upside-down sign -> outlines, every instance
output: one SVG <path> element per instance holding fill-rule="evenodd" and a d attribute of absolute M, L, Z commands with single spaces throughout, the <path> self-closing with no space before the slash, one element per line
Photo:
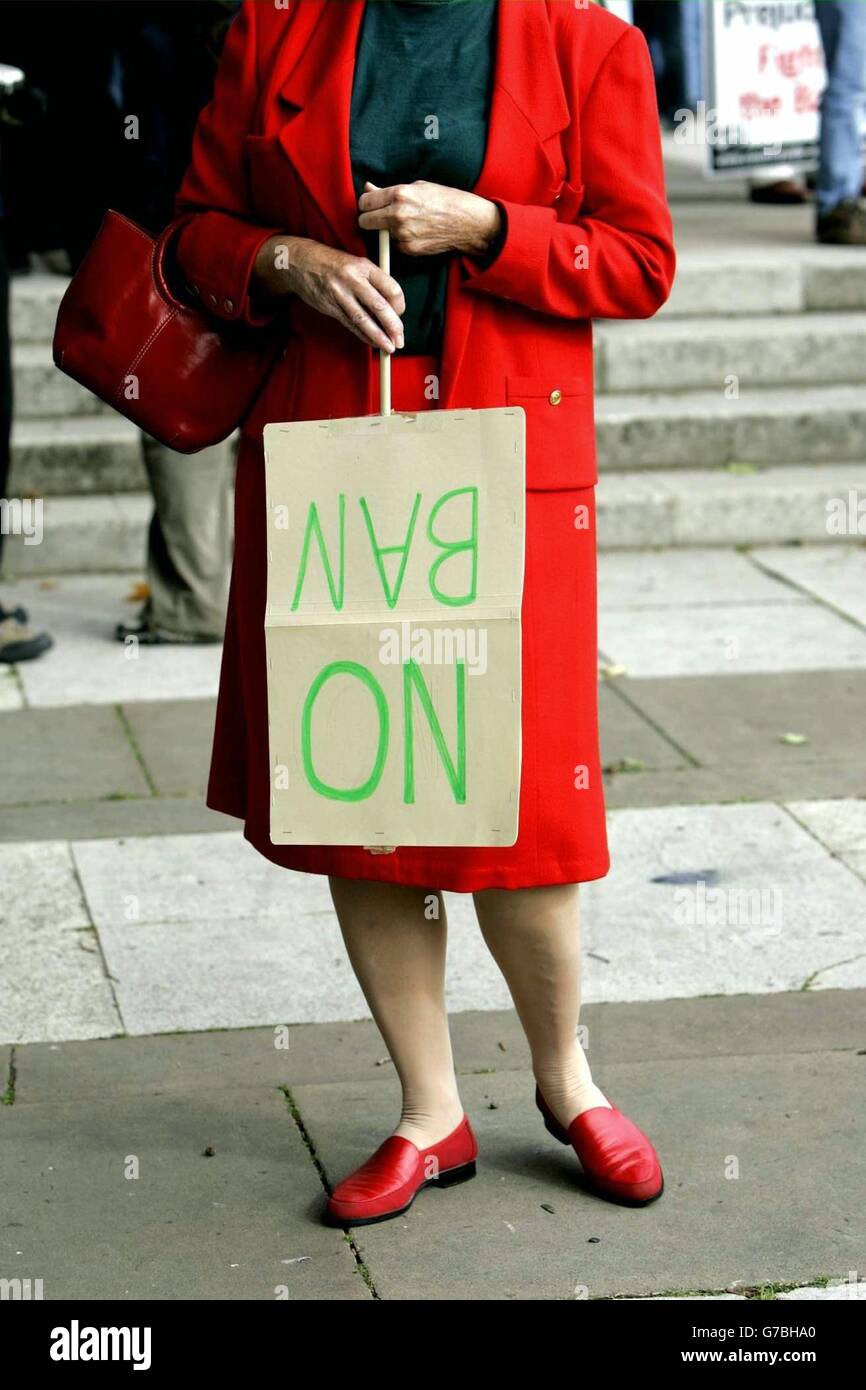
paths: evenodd
<path fill-rule="evenodd" d="M 497 846 L 515 843 L 520 775 L 520 621 L 524 550 L 524 413 L 518 406 L 277 424 L 265 426 L 268 526 L 268 595 L 266 621 L 271 792 L 270 836 L 274 844 Z"/>

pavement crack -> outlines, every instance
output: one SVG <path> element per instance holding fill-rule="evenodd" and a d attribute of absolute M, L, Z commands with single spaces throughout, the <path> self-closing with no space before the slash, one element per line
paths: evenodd
<path fill-rule="evenodd" d="M 15 1096 L 17 1075 L 16 1064 L 16 1055 L 14 1047 L 10 1049 L 9 1064 L 6 1080 L 6 1086 L 0 1098 L 0 1102 L 5 1105 L 10 1106 L 14 1104 Z"/>
<path fill-rule="evenodd" d="M 699 768 L 703 765 L 688 749 L 674 738 L 669 731 L 643 709 L 637 696 L 631 694 L 631 689 L 640 683 L 633 677 L 630 688 L 616 679 L 607 679 L 606 686 L 618 698 L 635 712 L 643 722 L 652 729 L 672 748 L 683 757 L 690 768 Z M 645 767 L 646 771 L 653 770 Z"/>
<path fill-rule="evenodd" d="M 847 622 L 862 633 L 865 625 L 853 614 L 824 597 L 806 584 L 775 568 L 772 563 L 753 554 L 749 549 L 743 552 L 751 564 L 758 570 L 784 585 L 795 594 L 805 597 L 813 604 L 824 609 Z"/>
<path fill-rule="evenodd" d="M 799 992 L 807 992 L 811 990 L 817 978 L 826 972 L 857 961 L 866 958 L 866 952 L 861 952 L 854 956 L 830 963 L 813 971 L 804 981 L 800 988 Z"/>
<path fill-rule="evenodd" d="M 124 734 L 137 761 L 152 797 L 159 797 L 159 790 L 155 783 L 136 739 L 130 723 L 122 704 L 117 704 L 113 707 Z"/>
<path fill-rule="evenodd" d="M 88 926 L 82 930 L 92 929 L 98 954 L 104 975 L 108 983 L 112 1001 L 120 1026 L 121 1033 L 125 1035 L 128 1031 L 116 987 L 117 977 L 113 975 L 109 967 L 100 933 L 90 908 L 90 904 L 85 885 L 83 881 L 75 851 L 75 842 L 67 842 L 68 855 L 74 879 L 79 891 L 82 904 L 89 920 Z"/>
<path fill-rule="evenodd" d="M 288 1086 L 282 1084 L 279 1088 L 285 1098 L 289 1112 L 319 1177 L 325 1192 L 329 1195 L 332 1190 L 323 1165 L 317 1154 L 315 1146 L 303 1120 L 300 1110 Z M 345 1227 L 343 1231 L 343 1237 L 351 1252 L 359 1274 L 366 1285 L 372 1298 L 377 1301 L 382 1301 L 374 1283 L 371 1272 L 365 1262 L 349 1228 Z"/>

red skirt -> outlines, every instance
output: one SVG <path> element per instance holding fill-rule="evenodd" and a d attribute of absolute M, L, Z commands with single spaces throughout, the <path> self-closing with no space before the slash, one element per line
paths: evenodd
<path fill-rule="evenodd" d="M 371 854 L 362 847 L 274 846 L 268 837 L 270 793 L 264 620 L 266 593 L 264 462 L 261 443 L 244 437 L 239 454 L 235 504 L 235 553 L 207 804 L 212 808 L 244 820 L 246 839 L 271 862 L 300 871 L 461 892 L 594 880 L 609 870 L 597 714 L 595 489 L 527 492 L 525 580 L 522 610 L 522 758 L 518 840 L 510 848 L 399 848 L 391 855 Z M 439 373 L 436 358 L 398 356 L 392 363 L 392 408 L 409 412 L 436 407 L 424 397 L 425 378 Z"/>

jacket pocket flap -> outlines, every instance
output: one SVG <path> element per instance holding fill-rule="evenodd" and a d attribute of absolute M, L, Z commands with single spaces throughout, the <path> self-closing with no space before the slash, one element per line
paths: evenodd
<path fill-rule="evenodd" d="M 561 375 L 552 369 L 546 377 L 506 376 L 506 398 L 509 405 L 523 406 L 526 418 L 526 490 L 580 489 L 594 486 L 597 481 L 597 471 L 591 382 L 585 376 Z"/>

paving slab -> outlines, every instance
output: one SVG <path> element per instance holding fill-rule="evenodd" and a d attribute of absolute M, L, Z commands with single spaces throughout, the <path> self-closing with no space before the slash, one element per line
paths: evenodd
<path fill-rule="evenodd" d="M 69 848 L 49 842 L 2 846 L 7 901 L 33 926 L 8 935 L 15 985 L 6 1013 L 6 1039 L 38 1041 L 109 1035 L 125 1029 L 134 1034 L 364 1018 L 368 1013 L 346 959 L 324 878 L 281 871 L 263 860 L 236 834 L 88 841 Z M 611 874 L 583 888 L 586 1002 L 638 1000 L 856 987 L 866 982 L 866 884 L 787 811 L 771 804 L 656 808 L 616 811 L 610 815 Z M 449 894 L 448 1002 L 453 1011 L 504 1008 L 510 1000 L 476 926 L 470 896 Z M 106 981 L 96 946 L 103 951 L 111 982 Z"/>
<path fill-rule="evenodd" d="M 711 994 L 766 993 L 809 988 L 857 988 L 866 983 L 866 885 L 780 807 L 762 804 L 674 807 L 618 811 L 609 817 L 612 869 L 607 878 L 582 886 L 586 1001 L 667 998 Z"/>
<path fill-rule="evenodd" d="M 576 1159 L 547 1135 L 532 1104 L 531 1077 L 514 1071 L 463 1078 L 462 1093 L 481 1145 L 477 1178 L 457 1188 L 423 1192 L 405 1218 L 355 1231 L 355 1241 L 383 1300 L 567 1299 L 724 1289 L 737 1280 L 746 1285 L 841 1276 L 863 1259 L 866 1219 L 859 1195 L 865 1117 L 857 1098 L 862 1091 L 862 1058 L 829 1052 L 804 1058 L 757 1057 L 623 1064 L 609 1068 L 607 1084 L 617 1103 L 654 1137 L 666 1172 L 666 1193 L 658 1203 L 637 1211 L 604 1203 L 579 1187 Z M 367 1083 L 299 1087 L 292 1092 L 321 1164 L 332 1183 L 349 1171 L 378 1144 L 394 1122 L 398 1087 Z M 781 1173 L 785 1173 L 785 1202 L 777 1200 Z"/>
<path fill-rule="evenodd" d="M 106 1036 L 122 1031 L 122 1024 L 67 845 L 47 843 L 38 845 L 0 845 L 0 1040 L 6 1042 Z"/>
<path fill-rule="evenodd" d="M 795 796 L 805 796 L 816 799 L 866 796 L 866 769 L 848 759 L 817 760 L 813 758 L 779 763 L 736 763 L 712 766 L 665 768 L 639 772 L 609 770 L 605 777 L 605 797 L 608 810 L 659 806 L 773 801 L 784 802 Z"/>
<path fill-rule="evenodd" d="M 16 1105 L 45 1104 L 114 1096 L 235 1089 L 256 1085 L 293 1087 L 347 1081 L 393 1085 L 394 1069 L 375 1023 L 366 1019 L 356 1021 L 106 1039 L 88 1042 L 30 1044 L 16 1048 Z M 858 990 L 824 990 L 762 996 L 742 996 L 586 1005 L 581 1012 L 581 1037 L 601 1086 L 605 1086 L 609 1067 L 638 1058 L 643 1062 L 722 1056 L 732 1057 L 862 1050 L 864 1039 L 863 992 Z M 453 1012 L 450 1021 L 456 1068 L 461 1076 L 529 1070 L 531 1057 L 514 1009 Z"/>
<path fill-rule="evenodd" d="M 760 603 L 788 603 L 802 598 L 785 583 L 752 564 L 749 557 L 732 549 L 699 547 L 685 550 L 658 549 L 602 552 L 598 562 L 598 601 L 600 610 L 664 610 L 690 605 L 734 605 Z"/>
<path fill-rule="evenodd" d="M 665 610 L 663 621 L 638 620 L 633 609 L 605 608 L 599 612 L 599 646 L 633 677 L 647 677 L 866 668 L 866 632 L 819 605 L 793 600 L 787 603 L 719 604 L 685 604 Z"/>
<path fill-rule="evenodd" d="M 224 831 L 238 824 L 234 819 L 206 808 L 201 797 L 169 798 L 150 797 L 142 800 L 82 801 L 0 809 L 0 842 L 51 840 L 71 840 L 81 836 L 115 838 L 119 835 L 140 836 Z"/>
<path fill-rule="evenodd" d="M 322 1227 L 314 1218 L 323 1196 L 319 1177 L 280 1091 L 271 1085 L 251 1083 L 241 1088 L 199 1093 L 193 1090 L 3 1108 L 2 1190 L 14 1218 L 0 1234 L 0 1276 L 43 1278 L 45 1299 L 149 1300 L 240 1299 L 362 1300 L 371 1297 L 342 1233 Z"/>
<path fill-rule="evenodd" d="M 16 710 L 21 708 L 23 704 L 23 692 L 18 678 L 16 669 L 3 663 L 0 667 L 0 713 Z"/>
<path fill-rule="evenodd" d="M 825 670 L 805 672 L 732 673 L 722 676 L 695 675 L 639 679 L 617 678 L 611 682 L 619 696 L 702 766 L 755 765 L 763 769 L 773 766 L 792 770 L 792 793 L 801 765 L 816 762 L 844 763 L 863 774 L 855 752 L 862 745 L 863 711 L 866 701 L 866 671 Z M 788 732 L 804 736 L 802 745 L 780 741 Z"/>
<path fill-rule="evenodd" d="M 215 716 L 215 701 L 211 699 L 158 700 L 123 704 L 122 710 L 151 781 L 160 796 L 198 795 L 203 800 L 206 789 Z"/>
<path fill-rule="evenodd" d="M 818 546 L 788 546 L 756 549 L 750 553 L 751 561 L 773 574 L 781 577 L 860 623 L 866 626 L 866 545 L 861 544 Z"/>
<path fill-rule="evenodd" d="M 866 885 L 787 812 L 773 804 L 666 807 L 612 812 L 609 823 L 613 869 L 606 879 L 583 886 L 586 1001 L 635 1000 L 860 986 L 866 979 Z M 72 858 L 105 959 L 126 1029 L 133 1034 L 363 1018 L 368 1012 L 346 960 L 324 877 L 282 871 L 261 858 L 237 834 L 86 841 L 72 845 Z M 448 894 L 450 944 L 447 995 L 452 1011 L 502 1008 L 509 1003 L 506 988 L 482 942 L 469 895 Z M 20 944 L 26 990 L 33 990 L 30 1040 L 81 1036 L 45 1029 L 39 986 L 27 984 L 27 943 Z"/>
<path fill-rule="evenodd" d="M 30 1044 L 16 1049 L 16 1106 L 41 1105 L 115 1097 L 237 1091 L 254 1088 L 268 1090 L 294 1083 L 296 1079 L 327 1079 L 379 1075 L 385 1067 L 383 1042 L 371 1019 L 353 1023 L 281 1026 L 275 1027 L 102 1039 L 86 1043 L 76 1042 Z"/>
<path fill-rule="evenodd" d="M 636 768 L 672 768 L 693 765 L 691 761 L 672 740 L 650 723 L 639 710 L 620 696 L 620 681 L 602 681 L 599 692 L 599 715 L 602 763 L 605 768 L 631 767 Z"/>
<path fill-rule="evenodd" d="M 787 810 L 838 858 L 861 877 L 866 878 L 866 798 L 845 798 L 831 801 L 800 801 L 789 803 Z"/>
<path fill-rule="evenodd" d="M 106 575 L 67 575 L 48 581 L 29 580 L 3 587 L 7 602 L 21 603 L 28 609 L 33 624 L 48 629 L 55 638 L 55 647 L 38 661 L 22 664 L 19 673 L 28 705 L 43 707 L 213 697 L 217 691 L 221 649 L 220 645 L 146 648 L 116 642 L 113 635 L 117 622 L 133 622 L 138 606 L 129 599 L 137 578 L 127 573 Z"/>
<path fill-rule="evenodd" d="M 346 959 L 325 876 L 296 874 L 271 865 L 236 834 L 152 838 L 119 842 L 101 840 L 74 844 L 73 855 L 130 1033 L 137 1033 L 365 1017 L 369 1012 Z M 478 932 L 470 898 L 449 895 L 448 914 L 453 949 L 447 994 L 452 1008 L 502 1007 L 509 997 Z"/>
<path fill-rule="evenodd" d="M 72 799 L 98 799 L 148 796 L 151 790 L 116 710 L 108 705 L 67 709 L 61 717 L 53 710 L 26 709 L 5 715 L 4 728 L 3 776 L 0 780 L 0 804 L 60 802 Z"/>

